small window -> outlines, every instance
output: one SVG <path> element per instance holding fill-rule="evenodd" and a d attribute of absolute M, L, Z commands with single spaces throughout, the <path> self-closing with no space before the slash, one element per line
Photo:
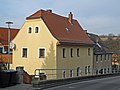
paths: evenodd
<path fill-rule="evenodd" d="M 45 58 L 45 49 L 39 49 L 39 58 Z"/>
<path fill-rule="evenodd" d="M 105 53 L 104 59 L 106 60 L 106 55 Z"/>
<path fill-rule="evenodd" d="M 70 70 L 70 77 L 73 77 L 73 70 Z"/>
<path fill-rule="evenodd" d="M 70 51 L 71 57 L 73 57 L 73 48 L 71 48 Z"/>
<path fill-rule="evenodd" d="M 90 66 L 88 66 L 88 72 L 90 75 Z"/>
<path fill-rule="evenodd" d="M 90 48 L 88 48 L 88 54 L 90 57 Z"/>
<path fill-rule="evenodd" d="M 63 48 L 63 58 L 66 58 L 66 50 L 67 49 Z"/>
<path fill-rule="evenodd" d="M 101 62 L 103 58 L 103 55 L 101 55 Z"/>
<path fill-rule="evenodd" d="M 62 78 L 65 78 L 66 76 L 66 71 L 64 69 L 62 72 Z"/>
<path fill-rule="evenodd" d="M 65 28 L 67 32 L 69 32 L 71 31 L 67 28 Z"/>
<path fill-rule="evenodd" d="M 77 67 L 77 76 L 80 76 L 81 72 L 80 67 Z"/>
<path fill-rule="evenodd" d="M 30 26 L 28 29 L 28 33 L 32 33 L 32 28 Z"/>
<path fill-rule="evenodd" d="M 77 57 L 80 57 L 80 50 L 81 49 L 77 48 Z"/>
<path fill-rule="evenodd" d="M 96 55 L 96 62 L 98 62 L 98 55 Z"/>
<path fill-rule="evenodd" d="M 27 50 L 28 52 L 27 48 L 23 48 L 22 51 L 22 56 L 23 58 L 27 58 Z"/>
<path fill-rule="evenodd" d="M 39 32 L 39 28 L 37 27 L 35 27 L 35 33 L 38 33 Z"/>
<path fill-rule="evenodd" d="M 0 53 L 3 53 L 3 47 L 0 47 Z"/>
<path fill-rule="evenodd" d="M 87 74 L 87 66 L 85 66 L 85 74 Z"/>

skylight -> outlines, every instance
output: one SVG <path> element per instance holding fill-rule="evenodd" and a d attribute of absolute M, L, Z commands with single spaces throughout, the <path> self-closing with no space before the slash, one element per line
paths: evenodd
<path fill-rule="evenodd" d="M 67 28 L 65 28 L 67 32 L 69 32 L 71 31 Z"/>

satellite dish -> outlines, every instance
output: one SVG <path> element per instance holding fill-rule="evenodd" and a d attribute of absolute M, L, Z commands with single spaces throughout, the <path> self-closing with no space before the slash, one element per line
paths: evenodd
<path fill-rule="evenodd" d="M 11 42 L 10 45 L 10 49 L 14 49 L 15 48 L 15 44 Z"/>

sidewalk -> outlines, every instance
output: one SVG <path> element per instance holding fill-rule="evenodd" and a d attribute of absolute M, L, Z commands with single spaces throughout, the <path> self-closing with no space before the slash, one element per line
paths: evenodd
<path fill-rule="evenodd" d="M 28 84 L 18 84 L 13 86 L 2 88 L 0 88 L 0 90 L 37 90 L 37 89 L 32 87 L 32 85 Z"/>

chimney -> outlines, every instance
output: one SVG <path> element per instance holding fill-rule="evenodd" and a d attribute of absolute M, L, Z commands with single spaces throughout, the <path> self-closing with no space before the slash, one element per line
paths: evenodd
<path fill-rule="evenodd" d="M 52 10 L 50 9 L 45 10 L 50 13 L 52 13 Z"/>
<path fill-rule="evenodd" d="M 73 15 L 71 11 L 68 15 L 68 21 L 72 24 Z"/>

